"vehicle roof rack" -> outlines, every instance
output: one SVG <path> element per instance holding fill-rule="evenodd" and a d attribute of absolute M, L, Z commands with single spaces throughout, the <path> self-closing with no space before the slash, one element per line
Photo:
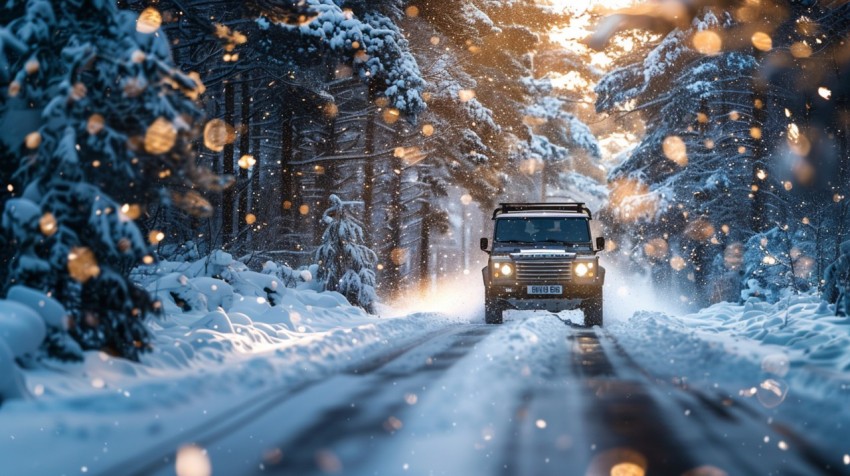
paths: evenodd
<path fill-rule="evenodd" d="M 561 211 L 586 214 L 589 219 L 593 219 L 591 213 L 588 207 L 583 202 L 561 202 L 557 203 L 500 203 L 498 208 L 493 211 L 493 220 L 500 214 L 513 212 L 530 211 Z"/>

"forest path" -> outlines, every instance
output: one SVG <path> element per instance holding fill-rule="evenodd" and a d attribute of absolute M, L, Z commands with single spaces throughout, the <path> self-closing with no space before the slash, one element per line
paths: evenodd
<path fill-rule="evenodd" d="M 196 443 L 205 448 L 216 474 L 470 475 L 605 475 L 645 468 L 646 474 L 679 475 L 764 474 L 829 474 L 816 453 L 798 436 L 771 425 L 759 409 L 656 379 L 634 363 L 625 351 L 605 329 L 574 326 L 550 315 L 517 313 L 502 326 L 458 325 L 439 332 L 338 375 L 269 401 L 264 410 L 223 430 L 200 437 Z M 161 459 L 159 467 L 146 467 L 140 474 L 174 474 L 173 455 Z M 784 450 L 778 441 L 785 441 L 793 450 Z"/>

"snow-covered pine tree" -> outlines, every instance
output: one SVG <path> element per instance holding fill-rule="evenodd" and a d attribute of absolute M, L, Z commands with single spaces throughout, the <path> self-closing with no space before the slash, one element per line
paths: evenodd
<path fill-rule="evenodd" d="M 196 173 L 190 153 L 199 112 L 191 99 L 201 87 L 200 82 L 178 71 L 172 63 L 168 41 L 159 28 L 163 17 L 152 7 L 139 14 L 119 10 L 113 0 L 83 0 L 60 2 L 44 0 L 11 0 L 0 8 L 0 92 L 0 120 L 16 127 L 3 129 L 2 140 L 16 158 L 16 170 L 9 184 L 4 184 L 2 232 L 7 246 L 15 249 L 3 287 L 19 283 L 42 290 L 65 305 L 72 321 L 68 332 L 85 349 L 100 349 L 136 360 L 148 347 L 149 333 L 143 319 L 158 309 L 147 293 L 128 280 L 129 269 L 152 259 L 148 241 L 159 242 L 162 233 L 150 229 L 147 237 L 136 223 L 153 203 L 173 202 L 195 210 L 208 210 L 208 204 L 196 192 L 188 190 Z M 48 354 L 65 358 L 81 357 L 71 349 L 48 345 Z M 53 329 L 47 343 L 63 342 L 60 329 Z"/>
<path fill-rule="evenodd" d="M 702 34 L 718 34 L 733 24 L 732 18 L 724 13 L 720 17 L 708 12 L 694 20 L 689 29 L 672 31 L 655 46 L 645 58 L 607 74 L 597 86 L 597 110 L 611 112 L 635 109 L 645 120 L 647 133 L 628 158 L 608 175 L 612 190 L 608 211 L 615 220 L 615 240 L 629 248 L 643 249 L 647 263 L 661 258 L 664 265 L 653 268 L 658 277 L 672 277 L 673 283 L 687 287 L 696 285 L 698 301 L 708 301 L 711 260 L 726 247 L 746 242 L 753 233 L 748 212 L 751 206 L 752 163 L 755 146 L 752 132 L 753 102 L 752 79 L 758 64 L 748 52 L 731 51 L 703 54 L 693 44 L 693 37 Z"/>
<path fill-rule="evenodd" d="M 816 286 L 816 279 L 812 279 L 814 248 L 812 240 L 807 240 L 805 228 L 785 229 L 776 227 L 767 231 L 753 235 L 744 246 L 743 259 L 743 281 L 748 287 L 754 279 L 757 284 L 756 288 L 763 291 L 763 299 L 774 302 L 780 299 L 786 292 L 804 292 Z"/>
<path fill-rule="evenodd" d="M 414 116 L 425 109 L 426 105 L 421 95 L 424 84 L 417 62 L 410 53 L 408 41 L 393 21 L 370 2 L 367 9 L 365 2 L 352 2 L 351 7 L 357 7 L 357 11 L 352 10 L 345 1 L 322 0 L 307 0 L 306 5 L 316 16 L 312 21 L 297 28 L 303 38 L 311 38 L 318 41 L 302 49 L 301 53 L 311 54 L 329 51 L 341 56 L 353 55 L 353 67 L 361 79 L 370 83 L 380 94 L 388 99 L 390 106 L 404 113 Z"/>
<path fill-rule="evenodd" d="M 263 200 L 252 200 L 251 211 L 263 227 L 260 247 L 293 251 L 294 263 L 303 258 L 303 243 L 319 242 L 323 230 L 317 226 L 330 192 L 365 201 L 364 226 L 369 232 L 375 223 L 387 223 L 389 195 L 378 187 L 354 188 L 360 177 L 368 184 L 397 185 L 399 181 L 422 187 L 425 180 L 406 182 L 406 174 L 395 175 L 395 146 L 411 146 L 409 139 L 415 135 L 409 123 L 425 109 L 423 94 L 424 83 L 408 42 L 408 35 L 399 28 L 406 0 L 313 0 L 301 2 L 251 1 L 247 12 L 234 1 L 215 2 L 163 0 L 157 5 L 174 20 L 165 27 L 175 44 L 174 51 L 185 70 L 200 71 L 209 82 L 205 104 L 209 115 L 227 117 L 227 86 L 221 80 L 237 83 L 237 93 L 253 78 L 257 78 L 251 94 L 251 123 L 272 132 L 251 151 L 261 167 L 257 187 L 250 190 L 263 189 Z M 198 37 L 227 29 L 247 40 L 231 50 L 211 47 L 209 41 L 198 41 Z M 246 122 L 236 115 L 238 154 L 232 155 L 233 148 L 223 150 L 226 161 L 241 154 Z M 221 156 L 207 153 L 201 160 L 220 164 Z M 274 188 L 276 197 L 268 200 L 268 188 Z M 306 214 L 299 213 L 301 204 L 309 205 Z M 226 221 L 228 207 L 223 205 L 221 214 Z M 258 246 L 238 239 L 240 246 Z M 410 202 L 410 193 L 397 200 Z M 235 190 L 246 188 L 237 180 Z M 404 204 L 408 213 L 416 210 Z"/>
<path fill-rule="evenodd" d="M 547 31 L 564 20 L 549 7 L 528 2 L 502 2 L 478 0 L 466 0 L 455 2 L 417 2 L 421 17 L 428 21 L 427 26 L 412 31 L 428 35 L 413 44 L 428 83 L 429 110 L 422 118 L 433 126 L 433 135 L 425 142 L 434 153 L 428 160 L 444 160 L 448 165 L 445 170 L 435 169 L 433 175 L 439 180 L 449 180 L 465 188 L 476 202 L 487 208 L 494 197 L 509 194 L 519 199 L 540 198 L 531 190 L 540 186 L 540 163 L 545 162 L 548 177 L 556 188 L 561 188 L 559 170 L 575 171 L 576 157 L 586 156 L 595 161 L 599 155 L 599 146 L 587 127 L 571 110 L 563 91 L 554 89 L 546 75 L 555 70 L 563 70 L 562 65 L 553 66 L 554 59 L 548 56 L 546 68 L 537 68 L 536 63 L 541 51 L 554 50 L 556 46 L 547 42 Z"/>
<path fill-rule="evenodd" d="M 362 227 L 352 210 L 356 206 L 363 205 L 359 202 L 343 201 L 336 195 L 331 195 L 329 199 L 330 207 L 324 212 L 322 220 L 327 227 L 322 238 L 322 242 L 315 254 L 318 265 L 317 278 L 324 283 L 324 290 L 336 291 L 345 296 L 351 304 L 361 307 L 369 313 L 375 313 L 374 305 L 376 302 L 374 266 L 377 258 L 375 253 L 363 244 L 364 240 Z"/>
<path fill-rule="evenodd" d="M 645 246 L 664 239 L 668 260 L 682 283 L 686 277 L 702 291 L 717 277 L 706 273 L 710 268 L 723 274 L 740 267 L 737 257 L 730 266 L 706 266 L 709 256 L 740 254 L 742 245 L 749 244 L 744 255 L 757 261 L 744 263 L 747 269 L 760 269 L 766 256 L 758 234 L 775 227 L 788 233 L 795 254 L 805 249 L 804 263 L 814 262 L 812 281 L 819 281 L 825 251 L 846 239 L 846 229 L 838 218 L 843 198 L 850 194 L 850 164 L 845 122 L 850 64 L 841 53 L 850 25 L 847 5 L 805 2 L 765 2 L 744 15 L 740 9 L 698 8 L 690 28 L 671 30 L 645 57 L 606 76 L 598 87 L 597 109 L 607 111 L 634 109 L 647 121 L 647 134 L 629 158 L 609 176 L 614 184 L 611 210 L 625 223 L 622 244 L 636 235 L 635 247 L 657 252 L 659 246 Z M 807 276 L 808 270 L 795 266 L 795 272 Z"/>
<path fill-rule="evenodd" d="M 826 269 L 825 276 L 825 281 L 823 293 L 823 299 L 827 302 L 835 304 L 835 315 L 847 316 L 850 315 L 850 241 L 846 241 L 840 245 L 840 256 Z"/>
<path fill-rule="evenodd" d="M 601 149 L 597 140 L 588 126 L 573 114 L 566 111 L 566 101 L 560 97 L 548 78 L 536 78 L 532 76 L 522 79 L 534 103 L 524 109 L 524 122 L 529 138 L 517 151 L 516 156 L 521 168 L 524 161 L 538 161 L 546 171 L 540 181 L 543 188 L 542 192 L 546 194 L 546 187 L 551 186 L 559 190 L 555 193 L 576 194 L 579 190 L 561 183 L 564 179 L 564 173 L 573 175 L 575 180 L 580 180 L 582 176 L 586 182 L 592 182 L 589 178 L 577 172 L 580 158 L 586 156 L 597 161 L 601 156 Z M 579 189 L 588 189 L 586 185 Z M 581 197 L 575 196 L 576 201 Z"/>
<path fill-rule="evenodd" d="M 501 128 L 494 120 L 492 110 L 484 106 L 474 95 L 478 83 L 466 70 L 470 65 L 465 51 L 450 49 L 441 43 L 433 44 L 429 38 L 438 38 L 438 30 L 424 27 L 415 31 L 422 36 L 412 41 L 414 53 L 423 66 L 423 74 L 427 82 L 426 93 L 429 97 L 428 108 L 421 118 L 423 125 L 421 131 L 423 149 L 428 151 L 428 167 L 423 167 L 420 173 L 421 179 L 430 185 L 432 196 L 445 196 L 445 192 L 451 184 L 463 187 L 477 202 L 487 204 L 500 193 L 501 180 L 496 173 L 501 165 L 497 163 L 497 152 L 494 148 L 501 139 Z"/>

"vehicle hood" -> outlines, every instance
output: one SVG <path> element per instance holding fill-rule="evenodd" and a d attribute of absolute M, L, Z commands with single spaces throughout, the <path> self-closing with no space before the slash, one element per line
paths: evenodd
<path fill-rule="evenodd" d="M 594 255 L 589 246 L 581 246 L 573 248 L 566 248 L 562 246 L 548 244 L 544 245 L 522 244 L 511 244 L 509 245 L 495 245 L 492 251 L 492 255 L 509 255 L 516 259 L 553 258 L 573 259 L 577 256 L 582 255 Z"/>

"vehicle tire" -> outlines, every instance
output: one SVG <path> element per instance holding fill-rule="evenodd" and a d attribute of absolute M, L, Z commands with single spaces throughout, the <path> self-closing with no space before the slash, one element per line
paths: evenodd
<path fill-rule="evenodd" d="M 501 303 L 493 299 L 485 298 L 485 324 L 503 324 L 503 313 L 505 306 Z"/>
<path fill-rule="evenodd" d="M 582 308 L 585 318 L 585 326 L 589 327 L 598 326 L 603 327 L 603 301 L 601 289 L 597 294 L 590 298 L 585 300 L 582 304 Z"/>

